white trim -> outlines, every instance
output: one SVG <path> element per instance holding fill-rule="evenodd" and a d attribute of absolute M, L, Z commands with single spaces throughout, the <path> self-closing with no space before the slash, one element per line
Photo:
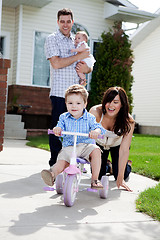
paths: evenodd
<path fill-rule="evenodd" d="M 4 49 L 3 58 L 8 59 L 10 59 L 10 32 L 2 31 L 1 33 L 1 37 L 4 37 Z"/>
<path fill-rule="evenodd" d="M 19 83 L 15 85 L 21 86 L 34 87 L 46 88 L 50 88 L 50 86 L 46 86 L 38 85 L 32 85 L 23 83 Z"/>
<path fill-rule="evenodd" d="M 134 48 L 138 45 L 150 34 L 158 27 L 159 27 L 160 23 L 160 16 L 155 19 L 149 22 L 147 22 L 143 24 L 130 36 L 130 40 L 132 41 L 132 48 Z M 160 11 L 159 12 L 160 14 Z"/>
<path fill-rule="evenodd" d="M 20 73 L 20 69 L 21 59 L 20 60 L 21 56 L 21 47 L 22 33 L 22 29 L 23 13 L 23 5 L 20 5 L 19 8 L 19 22 L 18 26 L 19 24 L 18 35 L 18 40 L 17 55 L 17 62 L 16 77 L 16 83 L 17 85 L 20 81 L 19 77 Z"/>
<path fill-rule="evenodd" d="M 149 21 L 157 17 L 159 16 L 157 14 L 153 14 L 149 12 L 144 11 L 133 8 L 118 6 L 116 6 L 107 2 L 105 2 L 104 5 L 104 18 L 107 19 L 126 22 L 139 23 L 140 23 L 144 22 Z"/>
<path fill-rule="evenodd" d="M 35 46 L 35 36 L 36 30 L 34 30 L 33 33 L 33 40 L 32 53 L 32 65 L 31 74 L 30 83 L 33 87 L 34 86 L 33 83 L 33 74 L 34 64 L 34 60 Z"/>
<path fill-rule="evenodd" d="M 103 40 L 95 39 L 90 39 L 90 51 L 92 55 L 93 53 L 93 48 L 94 42 L 100 42 Z M 88 79 L 87 88 L 88 92 L 90 89 L 90 85 L 92 76 L 92 72 L 88 74 Z"/>
<path fill-rule="evenodd" d="M 122 4 L 123 6 L 130 7 L 130 8 L 137 8 L 138 9 L 138 7 L 133 4 L 132 3 L 126 0 L 119 0 L 116 3 L 119 5 L 121 5 Z M 110 3 L 114 5 L 114 3 Z M 120 3 L 122 3 L 120 4 Z M 108 1 L 107 1 L 108 2 Z"/>

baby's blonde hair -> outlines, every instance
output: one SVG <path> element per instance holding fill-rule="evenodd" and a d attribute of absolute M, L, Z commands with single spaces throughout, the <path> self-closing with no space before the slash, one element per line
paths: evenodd
<path fill-rule="evenodd" d="M 86 32 L 84 31 L 79 31 L 75 33 L 78 34 L 82 34 L 83 36 L 84 37 L 85 37 L 87 43 L 88 41 L 88 36 Z"/>
<path fill-rule="evenodd" d="M 88 95 L 88 93 L 84 86 L 83 86 L 79 84 L 74 84 L 76 85 L 71 85 L 65 92 L 65 101 L 67 101 L 67 97 L 72 94 L 80 94 L 82 97 L 84 101 L 84 103 L 87 103 Z"/>

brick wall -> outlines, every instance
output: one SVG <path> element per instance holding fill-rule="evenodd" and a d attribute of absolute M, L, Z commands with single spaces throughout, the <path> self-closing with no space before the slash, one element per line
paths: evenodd
<path fill-rule="evenodd" d="M 6 102 L 7 86 L 7 78 L 8 68 L 10 68 L 11 61 L 7 59 L 0 59 L 0 151 L 4 150 L 3 149 L 4 130 L 5 114 Z"/>
<path fill-rule="evenodd" d="M 16 102 L 17 106 L 19 104 L 31 106 L 33 107 L 27 109 L 26 113 L 28 114 L 35 115 L 51 115 L 51 103 L 49 97 L 49 93 L 50 89 L 49 88 L 35 87 L 29 86 L 15 85 L 12 85 L 8 86 L 8 100 L 7 109 L 9 114 L 10 108 L 10 107 L 12 104 L 15 98 L 16 98 Z M 21 110 L 19 110 L 19 113 L 21 113 Z"/>

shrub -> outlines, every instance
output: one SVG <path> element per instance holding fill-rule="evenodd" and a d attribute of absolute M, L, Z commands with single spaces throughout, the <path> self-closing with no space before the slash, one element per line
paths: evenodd
<path fill-rule="evenodd" d="M 133 54 L 131 48 L 131 43 L 128 36 L 125 33 L 121 27 L 121 22 L 115 22 L 113 29 L 106 33 L 104 31 L 101 36 L 102 42 L 98 43 L 96 50 L 95 59 L 96 57 L 96 62 L 95 67 L 93 72 L 90 86 L 91 88 L 90 93 L 89 104 L 89 108 L 94 105 L 101 103 L 103 94 L 109 87 L 118 86 L 123 87 L 127 93 L 131 109 L 132 111 L 132 97 L 131 90 L 133 82 L 133 77 L 131 73 L 133 61 Z"/>

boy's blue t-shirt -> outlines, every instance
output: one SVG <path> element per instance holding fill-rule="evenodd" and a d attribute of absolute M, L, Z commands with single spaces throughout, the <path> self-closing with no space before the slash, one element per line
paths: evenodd
<path fill-rule="evenodd" d="M 74 132 L 87 133 L 87 134 L 92 130 L 99 128 L 101 129 L 101 134 L 105 134 L 106 130 L 100 125 L 102 124 L 97 123 L 96 120 L 95 116 L 91 114 L 90 114 L 85 108 L 84 113 L 79 119 L 75 119 L 69 112 L 64 113 L 60 115 L 59 120 L 56 127 L 62 127 L 60 128 L 64 131 Z M 63 139 L 62 143 L 63 147 L 72 146 L 74 143 L 74 136 L 70 135 L 63 135 Z M 77 136 L 77 144 L 81 143 L 85 143 L 90 144 L 88 143 L 93 143 L 93 139 L 89 138 L 90 137 Z"/>

